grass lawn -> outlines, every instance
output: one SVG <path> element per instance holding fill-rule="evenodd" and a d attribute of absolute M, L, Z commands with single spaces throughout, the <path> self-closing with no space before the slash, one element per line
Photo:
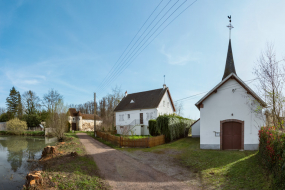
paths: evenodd
<path fill-rule="evenodd" d="M 129 136 L 124 136 L 125 138 L 134 139 L 140 139 L 152 137 L 151 135 L 131 135 Z M 115 136 L 121 136 L 123 135 L 118 134 L 115 134 Z"/>
<path fill-rule="evenodd" d="M 181 165 L 196 173 L 201 183 L 205 189 L 271 189 L 270 183 L 272 179 L 268 177 L 267 173 L 258 162 L 257 151 L 231 151 L 209 150 L 201 150 L 199 147 L 199 138 L 184 138 L 174 142 L 150 148 L 138 149 L 142 151 L 157 153 L 156 152 L 161 154 L 164 150 L 171 149 L 181 151 L 180 154 L 175 155 Z M 126 150 L 133 151 L 139 150 L 132 148 Z"/>
<path fill-rule="evenodd" d="M 60 155 L 50 159 L 45 160 L 42 164 L 44 165 L 43 173 L 44 181 L 50 183 L 46 183 L 46 188 L 52 187 L 51 183 L 55 184 L 58 189 L 109 189 L 108 185 L 99 177 L 99 172 L 96 164 L 93 159 L 87 155 L 84 146 L 80 142 L 78 138 L 75 133 L 66 133 L 67 141 L 66 139 L 65 144 L 58 144 L 57 147 Z M 69 152 L 76 152 L 79 156 L 71 156 Z"/>

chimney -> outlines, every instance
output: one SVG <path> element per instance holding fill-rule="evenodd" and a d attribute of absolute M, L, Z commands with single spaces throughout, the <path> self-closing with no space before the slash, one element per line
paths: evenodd
<path fill-rule="evenodd" d="M 125 98 L 127 95 L 127 90 L 125 93 Z"/>
<path fill-rule="evenodd" d="M 167 88 L 166 87 L 166 84 L 163 84 L 163 89 Z"/>

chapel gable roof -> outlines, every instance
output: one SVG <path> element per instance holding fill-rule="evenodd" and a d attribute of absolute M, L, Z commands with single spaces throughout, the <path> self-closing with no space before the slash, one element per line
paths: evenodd
<path fill-rule="evenodd" d="M 226 77 L 232 73 L 233 73 L 237 75 L 235 69 L 234 61 L 233 56 L 231 44 L 231 40 L 230 38 L 229 42 L 227 55 L 225 68 L 224 73 L 222 80 L 224 80 Z"/>
<path fill-rule="evenodd" d="M 170 101 L 173 107 L 173 108 L 175 112 L 175 107 L 172 100 L 170 93 L 168 88 L 166 87 L 167 88 L 162 88 L 153 90 L 129 94 L 123 98 L 117 106 L 114 111 L 120 111 L 133 110 L 144 109 L 157 108 L 163 97 L 165 93 L 169 93 L 168 94 L 170 98 Z"/>
<path fill-rule="evenodd" d="M 229 75 L 218 84 L 203 97 L 195 104 L 198 109 L 200 109 L 200 104 L 204 101 L 214 93 L 217 92 L 217 89 L 227 82 L 227 81 L 231 79 L 235 79 L 247 92 L 247 93 L 251 95 L 264 107 L 266 107 L 267 106 L 265 102 L 247 85 L 236 75 L 236 74 L 232 73 Z"/>

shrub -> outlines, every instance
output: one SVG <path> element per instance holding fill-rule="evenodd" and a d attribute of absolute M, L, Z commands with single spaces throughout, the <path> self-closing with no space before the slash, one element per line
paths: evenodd
<path fill-rule="evenodd" d="M 40 117 L 38 114 L 27 114 L 23 116 L 23 121 L 24 119 L 27 123 L 27 126 L 31 128 L 37 127 L 41 122 Z"/>
<path fill-rule="evenodd" d="M 157 136 L 161 134 L 159 129 L 157 125 L 157 121 L 152 119 L 153 120 L 149 120 L 148 125 L 149 123 L 149 132 L 151 136 Z"/>
<path fill-rule="evenodd" d="M 14 118 L 14 119 L 8 121 L 7 124 L 7 130 L 16 134 L 19 134 L 24 132 L 27 128 L 27 123 L 24 121 L 19 120 L 18 118 Z"/>
<path fill-rule="evenodd" d="M 273 175 L 274 181 L 273 179 L 274 186 L 278 189 L 285 189 L 285 138 L 285 134 L 274 127 L 262 127 L 259 132 L 259 141 L 260 139 L 259 148 L 259 152 L 258 154 L 261 162 Z"/>
<path fill-rule="evenodd" d="M 174 115 L 161 115 L 156 119 L 157 123 L 157 131 L 160 131 L 160 135 L 161 134 L 165 135 L 165 138 L 166 142 L 170 142 L 177 139 L 184 137 L 185 137 L 185 133 L 186 131 L 188 132 L 192 122 L 192 120 L 178 116 Z"/>

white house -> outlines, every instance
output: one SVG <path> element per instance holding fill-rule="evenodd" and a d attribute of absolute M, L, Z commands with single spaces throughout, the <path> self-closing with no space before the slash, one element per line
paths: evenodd
<path fill-rule="evenodd" d="M 130 94 L 125 93 L 125 95 L 118 105 L 114 110 L 115 114 L 116 128 L 118 134 L 123 134 L 131 130 L 135 135 L 149 135 L 148 122 L 151 119 L 156 119 L 159 115 L 168 114 L 173 114 L 175 111 L 175 107 L 172 100 L 169 89 L 166 85 L 163 85 L 163 88 L 147 91 Z M 129 132 L 130 136 L 131 132 Z"/>
<path fill-rule="evenodd" d="M 199 121 L 192 125 L 192 135 L 197 137 L 200 136 L 200 149 L 222 149 L 220 150 L 232 149 L 257 150 L 259 144 L 258 131 L 265 123 L 265 119 L 261 109 L 266 106 L 266 103 L 244 82 L 236 75 L 231 45 L 231 39 L 229 43 L 225 69 L 222 81 L 218 84 L 194 105 L 200 110 L 200 117 Z"/>

